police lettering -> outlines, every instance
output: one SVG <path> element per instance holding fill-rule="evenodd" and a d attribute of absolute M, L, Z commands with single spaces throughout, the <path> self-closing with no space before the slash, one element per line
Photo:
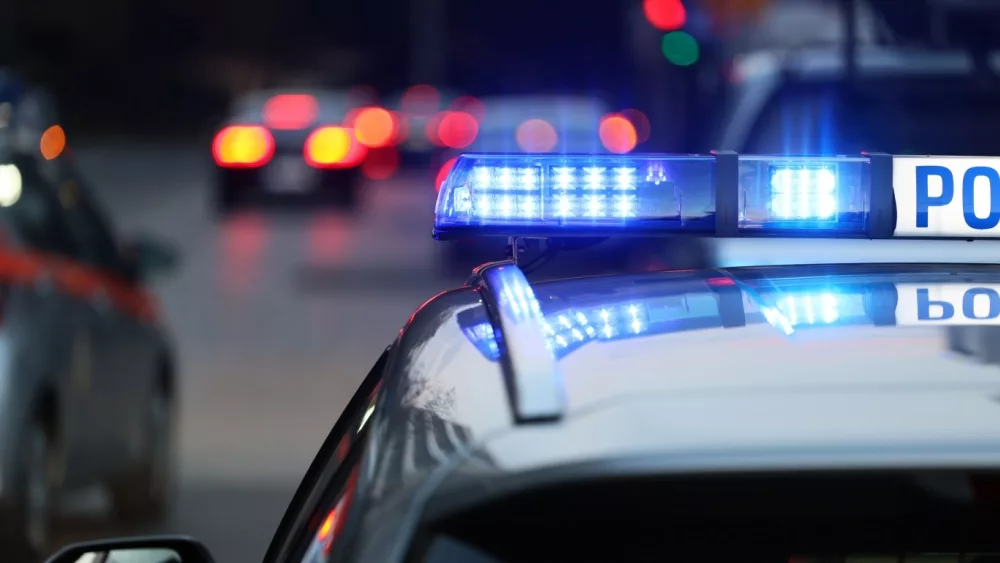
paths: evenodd
<path fill-rule="evenodd" d="M 982 287 L 973 287 L 966 290 L 963 295 L 960 303 L 937 299 L 931 299 L 927 288 L 917 289 L 917 315 L 919 321 L 947 321 L 954 318 L 957 312 L 964 320 L 975 320 L 979 321 L 990 320 L 1000 317 L 1000 293 L 993 289 Z"/>
<path fill-rule="evenodd" d="M 1000 222 L 1000 174 L 995 168 L 980 166 L 971 167 L 964 173 L 961 184 L 964 220 L 968 227 L 978 230 L 988 230 L 997 227 Z M 921 228 L 928 228 L 928 210 L 933 207 L 942 207 L 951 204 L 955 195 L 955 184 L 954 177 L 950 169 L 944 166 L 928 165 L 916 167 L 916 227 Z M 984 217 L 977 216 L 975 210 L 975 182 L 977 178 L 984 178 L 989 181 L 990 205 L 990 212 Z M 930 196 L 929 181 L 932 177 L 940 178 L 942 189 L 940 195 Z"/>

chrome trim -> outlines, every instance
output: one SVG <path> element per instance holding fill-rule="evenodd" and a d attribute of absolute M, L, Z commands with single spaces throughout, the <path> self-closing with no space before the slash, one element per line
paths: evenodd
<path fill-rule="evenodd" d="M 526 277 L 513 261 L 488 263 L 477 268 L 470 279 L 470 285 L 478 285 L 496 335 L 501 355 L 500 362 L 503 370 L 515 420 L 520 423 L 557 420 L 563 417 L 565 410 L 565 393 L 561 374 L 558 369 L 556 358 L 547 345 L 540 306 Z"/>

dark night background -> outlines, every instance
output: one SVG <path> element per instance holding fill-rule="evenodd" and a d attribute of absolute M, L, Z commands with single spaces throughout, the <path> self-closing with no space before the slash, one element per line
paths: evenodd
<path fill-rule="evenodd" d="M 618 0 L 585 5 L 573 0 L 510 0 L 506 2 L 440 0 L 437 28 L 445 32 L 442 48 L 450 55 L 433 76 L 419 77 L 411 67 L 411 45 L 414 41 L 413 14 L 429 2 L 398 0 L 366 3 L 335 0 L 178 0 L 162 3 L 119 0 L 72 2 L 65 0 L 15 0 L 14 17 L 2 23 L 2 62 L 49 86 L 56 95 L 68 126 L 78 131 L 179 132 L 199 127 L 222 112 L 232 92 L 255 85 L 295 82 L 296 74 L 309 70 L 309 81 L 335 86 L 367 84 L 384 93 L 400 90 L 420 79 L 477 94 L 553 91 L 597 93 L 627 102 L 633 71 L 629 62 L 625 15 L 628 3 Z"/>

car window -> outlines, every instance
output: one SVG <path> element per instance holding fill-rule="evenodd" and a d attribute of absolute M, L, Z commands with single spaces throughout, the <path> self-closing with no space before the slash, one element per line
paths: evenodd
<path fill-rule="evenodd" d="M 123 273 L 119 249 L 104 217 L 75 179 L 68 179 L 59 186 L 58 198 L 68 226 L 73 236 L 78 242 L 81 260 L 94 267 L 111 272 Z"/>
<path fill-rule="evenodd" d="M 16 158 L 8 164 L 0 164 L 0 204 L 0 227 L 6 243 L 22 248 L 76 258 L 77 248 L 62 214 L 58 200 L 52 188 L 40 174 L 36 163 L 31 158 Z"/>

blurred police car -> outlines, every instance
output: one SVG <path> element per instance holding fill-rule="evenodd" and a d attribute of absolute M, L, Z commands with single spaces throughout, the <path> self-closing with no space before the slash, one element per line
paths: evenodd
<path fill-rule="evenodd" d="M 291 203 L 322 204 L 351 209 L 357 204 L 360 186 L 360 167 L 367 151 L 349 126 L 345 125 L 351 111 L 368 103 L 369 99 L 353 93 L 333 91 L 284 91 L 274 90 L 250 93 L 235 103 L 227 120 L 214 137 L 211 151 L 216 167 L 215 201 L 219 212 L 224 214 L 240 206 Z"/>
<path fill-rule="evenodd" d="M 602 275 L 543 281 L 529 279 L 527 256 L 481 265 L 465 285 L 442 292 L 419 307 L 377 360 L 319 451 L 285 514 L 264 560 L 272 563 L 635 561 L 689 560 L 830 563 L 955 563 L 996 561 L 1000 515 L 1000 354 L 988 352 L 1000 339 L 999 211 L 990 203 L 1000 192 L 1000 158 L 872 154 L 832 157 L 762 156 L 721 153 L 709 156 L 592 156 L 474 154 L 460 157 L 439 191 L 434 230 L 435 237 L 490 236 L 549 240 L 582 236 L 699 235 L 742 246 L 749 261 L 752 249 L 805 241 L 813 248 L 812 263 Z M 196 540 L 175 538 L 141 538 L 70 547 L 50 561 L 60 563 L 115 546 L 184 549 L 183 563 L 207 563 L 211 559 Z M 824 257 L 825 241 L 869 249 L 840 265 Z M 497 183 L 514 169 L 510 184 Z"/>
<path fill-rule="evenodd" d="M 12 558 L 44 550 L 59 494 L 95 484 L 108 485 L 116 515 L 131 521 L 162 516 L 172 495 L 175 383 L 173 348 L 147 285 L 153 277 L 171 270 L 177 258 L 171 249 L 149 238 L 120 240 L 76 173 L 52 104 L 34 88 L 22 83 L 15 94 L 0 100 L 5 119 L 0 124 L 0 414 L 0 551 Z"/>
<path fill-rule="evenodd" d="M 609 106 L 597 98 L 573 96 L 504 96 L 482 98 L 483 116 L 452 116 L 452 122 L 442 124 L 441 138 L 448 136 L 455 138 L 450 144 L 453 148 L 442 153 L 442 165 L 436 181 L 438 187 L 451 169 L 459 152 L 534 153 L 573 154 L 628 153 L 635 147 L 637 140 L 635 128 L 625 117 L 612 112 Z M 488 259 L 503 258 L 502 244 L 471 237 L 457 239 L 445 246 L 444 265 L 448 270 L 467 273 L 474 266 Z M 497 177 L 499 185 L 517 180 L 515 170 L 509 170 L 510 174 Z M 463 121 L 471 124 L 462 127 Z"/>

